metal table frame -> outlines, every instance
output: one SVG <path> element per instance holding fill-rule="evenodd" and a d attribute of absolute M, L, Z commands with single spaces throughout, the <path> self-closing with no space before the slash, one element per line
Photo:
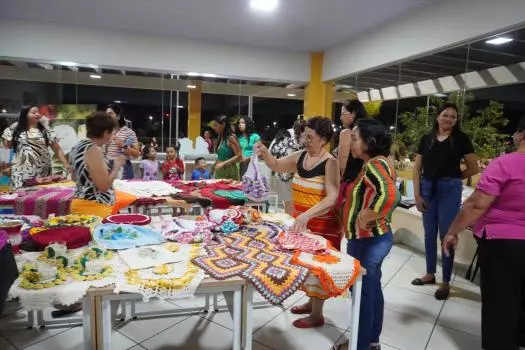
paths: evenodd
<path fill-rule="evenodd" d="M 233 350 L 252 350 L 252 330 L 253 326 L 252 313 L 253 287 L 240 278 L 234 278 L 224 281 L 219 281 L 210 279 L 204 280 L 198 288 L 195 294 L 211 294 L 224 293 L 233 320 Z M 113 288 L 98 288 L 89 290 L 84 302 L 84 337 L 85 349 L 94 349 L 101 350 L 111 349 L 111 334 L 112 330 L 111 313 L 111 301 L 116 300 L 122 301 L 143 298 L 138 294 L 130 293 L 112 294 Z M 135 316 L 150 316 L 166 314 L 174 314 L 173 310 L 161 312 L 135 313 Z M 195 309 L 181 309 L 182 312 L 202 311 L 201 307 Z"/>

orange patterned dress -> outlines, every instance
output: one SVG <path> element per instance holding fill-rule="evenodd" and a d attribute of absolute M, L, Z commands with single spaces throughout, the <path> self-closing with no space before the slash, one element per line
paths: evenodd
<path fill-rule="evenodd" d="M 304 150 L 298 161 L 297 168 L 297 173 L 294 175 L 292 183 L 292 201 L 294 209 L 294 218 L 305 212 L 320 202 L 326 195 L 325 180 L 326 164 L 328 159 L 322 162 L 310 170 L 305 170 L 303 166 L 304 159 L 307 153 Z M 340 249 L 342 234 L 342 229 L 337 220 L 334 211 L 332 210 L 325 214 L 314 218 L 309 221 L 307 226 L 312 232 L 325 238 L 338 250 Z"/>

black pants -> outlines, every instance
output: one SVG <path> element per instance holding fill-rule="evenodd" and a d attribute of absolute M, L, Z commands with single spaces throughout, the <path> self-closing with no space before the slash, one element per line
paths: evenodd
<path fill-rule="evenodd" d="M 525 240 L 489 240 L 483 239 L 479 241 L 480 249 L 482 312 L 482 345 L 484 350 L 519 350 L 521 335 L 523 327 L 523 318 L 522 305 L 525 281 Z"/>
<path fill-rule="evenodd" d="M 0 251 L 0 316 L 5 306 L 5 305 L 9 290 L 11 286 L 18 276 L 18 272 L 16 264 L 12 250 L 10 244 L 6 244 Z"/>

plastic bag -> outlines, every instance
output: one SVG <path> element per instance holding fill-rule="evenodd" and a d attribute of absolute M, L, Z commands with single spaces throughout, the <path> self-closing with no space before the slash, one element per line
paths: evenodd
<path fill-rule="evenodd" d="M 249 164 L 245 174 L 242 179 L 243 191 L 248 199 L 255 202 L 261 202 L 266 200 L 269 192 L 268 180 L 261 173 L 259 169 L 258 162 L 258 158 L 254 151 Z"/>

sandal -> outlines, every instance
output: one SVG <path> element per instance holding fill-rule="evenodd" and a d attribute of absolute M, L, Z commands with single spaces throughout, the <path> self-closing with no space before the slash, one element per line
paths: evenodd
<path fill-rule="evenodd" d="M 438 300 L 447 300 L 449 296 L 450 292 L 450 287 L 439 287 L 435 293 L 435 298 Z"/>
<path fill-rule="evenodd" d="M 346 340 L 341 343 L 337 343 L 333 345 L 330 349 L 331 350 L 341 350 L 343 346 L 347 345 L 347 350 L 349 347 L 349 340 Z"/>
<path fill-rule="evenodd" d="M 420 286 L 427 285 L 436 284 L 436 280 L 435 275 L 433 278 L 427 281 L 426 281 L 421 278 L 417 278 L 412 281 L 411 284 L 416 286 Z"/>
<path fill-rule="evenodd" d="M 297 328 L 303 329 L 314 328 L 320 327 L 324 325 L 325 321 L 323 317 L 320 318 L 320 319 L 312 323 L 306 321 L 305 322 L 306 318 L 302 318 L 297 320 L 293 322 L 293 325 Z"/>
<path fill-rule="evenodd" d="M 312 312 L 312 308 L 311 307 L 303 306 L 295 306 L 290 309 L 290 310 L 292 314 L 302 315 L 305 314 L 309 314 Z"/>

